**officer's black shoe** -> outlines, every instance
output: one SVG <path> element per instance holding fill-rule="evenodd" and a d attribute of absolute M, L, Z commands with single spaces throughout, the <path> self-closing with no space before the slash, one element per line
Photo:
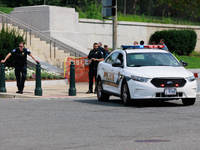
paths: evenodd
<path fill-rule="evenodd" d="M 97 94 L 97 91 L 95 91 L 94 94 Z"/>
<path fill-rule="evenodd" d="M 93 93 L 91 90 L 88 90 L 86 93 L 86 94 Z"/>
<path fill-rule="evenodd" d="M 15 93 L 23 94 L 23 91 L 20 90 Z"/>

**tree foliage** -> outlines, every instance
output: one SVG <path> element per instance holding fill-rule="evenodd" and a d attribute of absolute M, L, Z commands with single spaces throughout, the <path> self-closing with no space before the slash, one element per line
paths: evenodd
<path fill-rule="evenodd" d="M 171 4 L 172 8 L 176 10 L 179 10 L 183 12 L 188 13 L 188 15 L 196 18 L 200 16 L 200 0 L 158 0 L 158 4 L 162 4 L 166 3 Z"/>
<path fill-rule="evenodd" d="M 149 40 L 151 43 L 151 41 L 155 41 L 158 44 L 160 40 L 160 39 L 164 39 L 167 46 L 170 52 L 175 53 L 179 55 L 190 55 L 195 48 L 197 40 L 197 35 L 195 31 L 191 30 L 164 30 L 160 31 L 157 31 L 153 34 L 151 36 Z"/>
<path fill-rule="evenodd" d="M 13 29 L 12 31 L 9 31 L 7 27 L 5 30 L 4 25 L 3 25 L 2 29 L 0 33 L 0 60 L 3 60 L 9 52 L 15 48 L 17 48 L 20 42 L 24 42 L 23 36 L 21 36 L 18 32 Z M 5 66 L 13 66 L 13 62 L 14 58 L 11 56 L 7 61 L 6 59 Z"/>

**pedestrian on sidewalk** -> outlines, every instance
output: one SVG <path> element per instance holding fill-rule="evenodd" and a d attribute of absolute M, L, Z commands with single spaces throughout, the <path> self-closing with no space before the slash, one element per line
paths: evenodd
<path fill-rule="evenodd" d="M 93 79 L 95 76 L 95 93 L 94 91 L 95 95 L 97 93 L 96 88 L 97 88 L 96 85 L 97 85 L 96 83 L 97 67 L 99 62 L 104 60 L 104 56 L 102 51 L 99 48 L 98 50 L 98 45 L 99 44 L 95 43 L 93 45 L 93 50 L 91 50 L 88 56 L 89 70 L 89 89 L 86 93 L 86 94 L 93 93 Z"/>
<path fill-rule="evenodd" d="M 24 94 L 23 93 L 24 85 L 26 77 L 27 71 L 27 55 L 31 56 L 34 61 L 39 63 L 39 61 L 35 59 L 31 53 L 28 49 L 24 48 L 24 43 L 22 42 L 19 43 L 19 48 L 17 48 L 13 50 L 9 53 L 7 55 L 4 60 L 1 60 L 1 63 L 5 63 L 8 58 L 12 55 L 16 56 L 15 57 L 14 62 L 15 71 L 15 75 L 17 80 L 17 84 L 18 90 L 16 93 Z M 21 75 L 21 79 L 20 77 Z"/>

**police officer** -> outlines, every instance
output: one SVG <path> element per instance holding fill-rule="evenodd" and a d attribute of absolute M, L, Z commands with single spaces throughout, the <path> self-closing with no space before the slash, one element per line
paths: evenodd
<path fill-rule="evenodd" d="M 93 93 L 93 78 L 95 75 L 95 80 L 96 82 L 97 68 L 99 62 L 104 60 L 104 57 L 102 52 L 100 51 L 102 50 L 98 50 L 98 45 L 99 44 L 95 43 L 93 45 L 93 50 L 91 50 L 88 56 L 89 70 L 89 89 L 86 93 L 86 94 Z M 96 95 L 96 83 L 95 86 L 95 92 L 94 92 Z"/>
<path fill-rule="evenodd" d="M 102 46 L 102 42 L 100 40 L 98 43 L 98 51 L 99 49 L 102 53 L 103 51 L 104 59 L 106 55 L 106 52 L 104 48 Z"/>
<path fill-rule="evenodd" d="M 11 55 L 15 55 L 14 65 L 15 67 L 15 75 L 17 80 L 17 84 L 18 90 L 16 93 L 24 94 L 23 93 L 24 85 L 26 77 L 27 71 L 27 66 L 26 68 L 27 62 L 27 54 L 32 57 L 32 59 L 39 63 L 39 61 L 35 59 L 31 53 L 28 49 L 24 48 L 24 43 L 22 42 L 19 43 L 19 48 L 17 48 L 13 50 L 9 53 L 7 55 L 4 60 L 1 60 L 1 63 L 4 63 Z M 20 73 L 22 74 L 21 79 L 20 78 Z"/>

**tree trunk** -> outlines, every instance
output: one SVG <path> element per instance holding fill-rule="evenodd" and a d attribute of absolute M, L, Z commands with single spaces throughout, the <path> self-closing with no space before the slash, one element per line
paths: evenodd
<path fill-rule="evenodd" d="M 123 11 L 125 17 L 126 13 L 126 0 L 124 0 L 124 13 Z"/>
<path fill-rule="evenodd" d="M 133 14 L 136 15 L 136 4 L 137 0 L 134 0 L 133 7 Z"/>

